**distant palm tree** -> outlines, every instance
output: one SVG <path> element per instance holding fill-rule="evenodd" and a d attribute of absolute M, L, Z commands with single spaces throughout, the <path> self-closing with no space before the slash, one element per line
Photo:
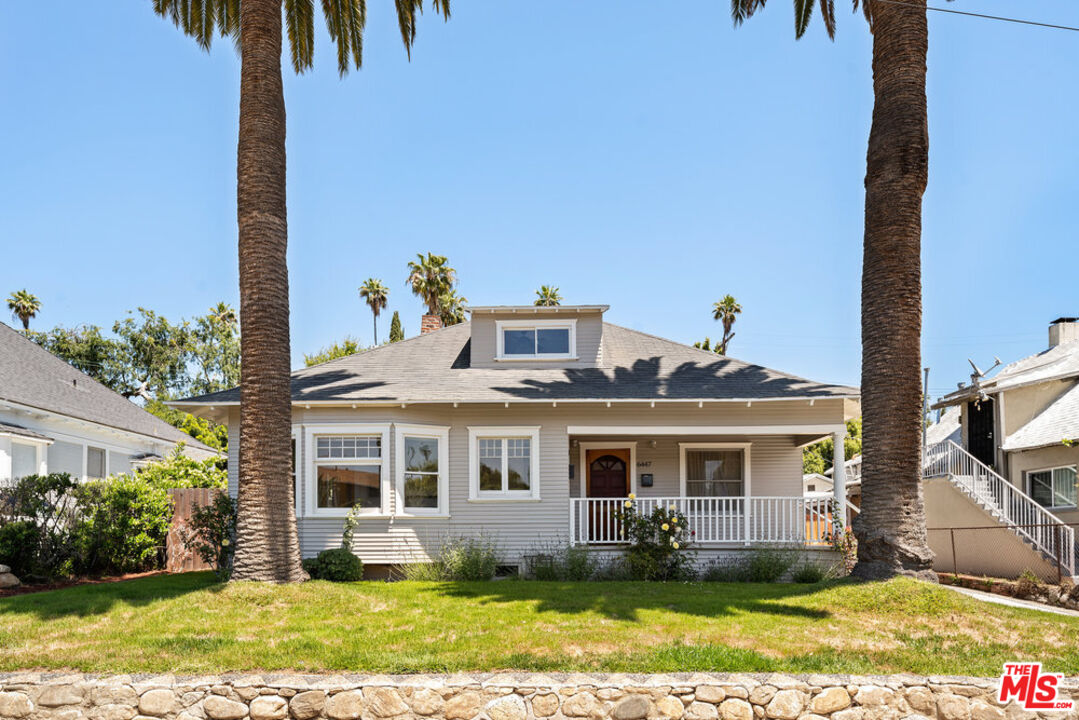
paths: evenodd
<path fill-rule="evenodd" d="M 867 580 L 901 574 L 936 580 L 927 536 L 921 481 L 922 384 L 921 343 L 922 305 L 921 272 L 922 199 L 928 182 L 928 133 L 926 88 L 928 37 L 926 0 L 885 1 L 853 0 L 855 10 L 860 5 L 871 29 L 874 102 L 867 156 L 861 307 L 862 353 L 861 404 L 863 418 L 862 502 L 853 528 L 858 540 L 858 563 L 852 573 Z M 813 0 L 795 0 L 795 37 L 804 34 L 814 9 Z M 732 0 L 732 13 L 736 26 L 766 4 L 765 0 Z M 835 20 L 833 0 L 819 0 L 826 32 L 834 38 Z"/>
<path fill-rule="evenodd" d="M 456 290 L 451 289 L 439 296 L 439 314 L 441 322 L 445 326 L 450 326 L 464 322 L 465 318 L 464 308 L 467 303 L 467 298 L 457 294 Z"/>
<path fill-rule="evenodd" d="M 540 289 L 536 291 L 537 298 L 534 303 L 535 306 L 560 306 L 562 299 L 558 287 L 542 285 Z"/>
<path fill-rule="evenodd" d="M 382 309 L 387 308 L 389 289 L 379 279 L 369 278 L 364 283 L 359 289 L 359 296 L 364 299 L 371 310 L 373 314 L 374 324 L 374 336 L 373 345 L 378 345 L 377 334 L 377 319 Z"/>
<path fill-rule="evenodd" d="M 731 330 L 738 316 L 742 311 L 742 307 L 731 294 L 727 294 L 713 305 L 713 313 L 714 319 L 722 322 L 724 333 L 722 340 L 715 347 L 715 352 L 726 356 L 729 343 L 735 335 Z"/>
<path fill-rule="evenodd" d="M 13 316 L 21 322 L 24 330 L 28 330 L 30 319 L 34 318 L 40 310 L 41 306 L 41 302 L 36 296 L 24 289 L 13 292 L 7 301 L 7 305 Z"/>
<path fill-rule="evenodd" d="M 217 322 L 228 325 L 234 325 L 238 319 L 234 308 L 223 302 L 219 302 L 210 309 L 209 315 Z"/>
<path fill-rule="evenodd" d="M 409 275 L 406 283 L 411 286 L 413 294 L 421 298 L 427 307 L 428 315 L 440 315 L 440 298 L 452 292 L 457 279 L 456 271 L 448 265 L 448 259 L 444 256 L 437 256 L 430 253 L 425 256 L 421 253 L 417 253 L 417 260 L 408 262 Z"/>
<path fill-rule="evenodd" d="M 281 68 L 284 23 L 293 69 L 300 74 L 312 67 L 315 42 L 315 3 L 310 0 L 153 0 L 153 10 L 196 39 L 200 46 L 208 50 L 214 35 L 231 36 L 237 43 L 241 63 L 237 168 L 237 204 L 239 259 L 240 314 L 242 337 L 239 482 L 234 579 L 293 583 L 308 577 L 302 568 L 294 511 L 293 484 L 290 472 L 292 422 L 287 251 L 286 174 L 286 115 Z M 361 67 L 367 0 L 324 0 L 321 5 L 330 39 L 336 46 L 338 71 L 343 77 L 351 67 Z M 422 10 L 422 0 L 394 0 L 401 36 L 409 54 L 416 35 L 416 18 Z M 449 0 L 432 0 L 435 10 L 449 18 Z"/>

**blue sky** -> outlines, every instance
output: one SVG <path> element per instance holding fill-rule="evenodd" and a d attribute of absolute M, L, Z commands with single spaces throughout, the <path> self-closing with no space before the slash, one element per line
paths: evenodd
<path fill-rule="evenodd" d="M 820 380 L 857 384 L 859 377 L 859 298 L 866 142 L 871 112 L 870 36 L 862 18 L 842 12 L 837 40 L 829 43 L 817 18 L 804 41 L 794 42 L 790 3 L 777 2 L 736 30 L 723 0 L 687 6 L 634 0 L 573 1 L 457 0 L 450 23 L 426 14 L 410 64 L 401 46 L 390 2 L 370 1 L 364 68 L 340 81 L 326 37 L 320 37 L 314 72 L 286 78 L 293 359 L 349 334 L 370 342 L 372 318 L 355 291 L 367 276 L 384 279 L 409 335 L 417 332 L 422 306 L 405 288 L 406 262 L 423 250 L 448 255 L 461 277 L 460 291 L 474 304 L 530 303 L 539 284 L 557 284 L 568 303 L 610 303 L 608 320 L 685 342 L 722 333 L 708 312 L 712 302 L 729 291 L 743 304 L 732 355 Z M 92 323 L 106 326 L 140 304 L 175 318 L 199 314 L 220 299 L 238 305 L 234 182 L 239 66 L 230 42 L 220 42 L 208 56 L 142 1 L 117 3 L 7 3 L 0 5 L 0 239 L 0 293 L 27 287 L 45 302 L 35 327 Z M 940 394 L 968 375 L 967 360 L 1013 359 L 1044 348 L 1048 320 L 1079 311 L 1073 255 L 1079 182 L 1079 98 L 1072 90 L 1079 61 L 1079 34 L 931 13 L 929 72 L 931 163 L 924 218 L 925 362 L 932 367 L 931 390 Z M 951 8 L 1079 25 L 1079 6 L 1057 0 L 955 0 Z"/>

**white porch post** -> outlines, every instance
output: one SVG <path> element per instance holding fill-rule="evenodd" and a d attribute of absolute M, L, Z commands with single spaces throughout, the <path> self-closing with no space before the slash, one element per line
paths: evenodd
<path fill-rule="evenodd" d="M 833 486 L 835 505 L 834 515 L 842 520 L 843 527 L 847 526 L 846 513 L 846 500 L 845 451 L 844 447 L 845 431 L 833 433 Z"/>

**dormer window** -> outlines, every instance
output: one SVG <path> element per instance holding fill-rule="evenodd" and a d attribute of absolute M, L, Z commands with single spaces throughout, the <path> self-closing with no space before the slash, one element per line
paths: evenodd
<path fill-rule="evenodd" d="M 576 320 L 535 320 L 498 321 L 496 325 L 497 329 L 497 359 L 510 361 L 515 360 L 555 360 L 576 359 Z"/>

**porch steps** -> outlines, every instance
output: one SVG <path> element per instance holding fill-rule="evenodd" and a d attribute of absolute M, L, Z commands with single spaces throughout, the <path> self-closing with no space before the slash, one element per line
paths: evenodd
<path fill-rule="evenodd" d="M 1062 575 L 1075 578 L 1079 564 L 1079 547 L 1076 543 L 1074 530 L 952 440 L 946 440 L 929 447 L 923 460 L 923 478 L 946 478 L 967 497 L 1001 525 L 1006 526 L 1026 544 L 1051 562 L 1062 567 Z"/>

